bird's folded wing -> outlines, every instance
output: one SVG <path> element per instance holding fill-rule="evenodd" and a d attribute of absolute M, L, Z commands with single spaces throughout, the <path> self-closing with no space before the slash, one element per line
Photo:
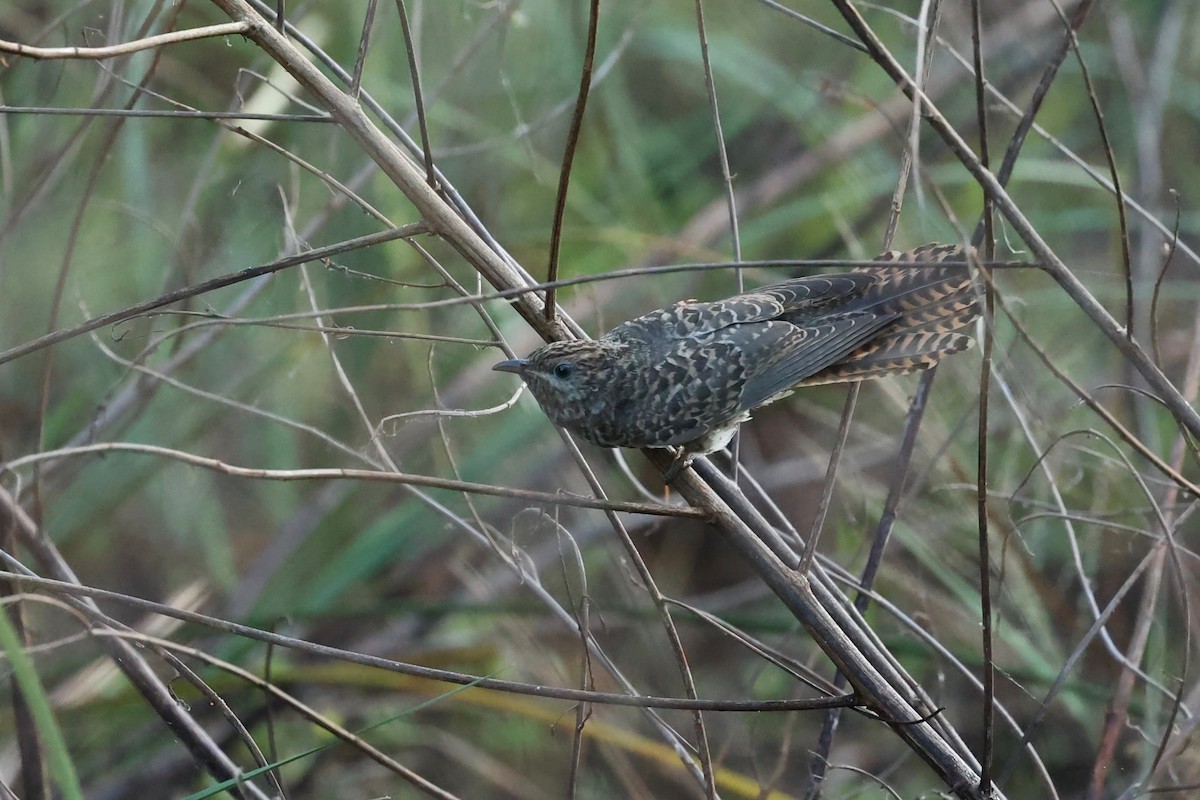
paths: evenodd
<path fill-rule="evenodd" d="M 830 308 L 862 293 L 877 282 L 876 276 L 865 273 L 843 273 L 838 274 L 805 276 L 761 287 L 723 300 L 699 305 L 704 308 L 705 326 L 710 330 L 717 330 L 729 325 L 767 321 L 781 316 L 809 310 L 826 313 Z"/>
<path fill-rule="evenodd" d="M 771 400 L 795 387 L 799 382 L 836 362 L 864 344 L 882 328 L 896 318 L 895 314 L 878 314 L 867 311 L 839 314 L 804 326 L 778 321 L 737 327 L 721 333 L 739 335 L 741 354 L 747 377 L 741 397 L 741 408 L 748 410 Z"/>
<path fill-rule="evenodd" d="M 876 282 L 876 277 L 866 273 L 845 273 L 837 275 L 816 275 L 793 279 L 714 302 L 683 301 L 626 322 L 606 334 L 608 338 L 644 343 L 691 337 L 706 337 L 731 326 L 765 323 L 782 315 L 796 315 L 802 318 L 827 313 L 834 307 L 861 294 Z"/>

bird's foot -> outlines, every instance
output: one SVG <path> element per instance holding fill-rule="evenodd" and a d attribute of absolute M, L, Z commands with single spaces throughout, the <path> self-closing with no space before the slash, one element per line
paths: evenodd
<path fill-rule="evenodd" d="M 663 473 L 663 478 L 664 484 L 670 484 L 681 474 L 683 470 L 690 466 L 696 454 L 690 452 L 685 448 L 678 448 L 678 449 L 672 462 Z"/>

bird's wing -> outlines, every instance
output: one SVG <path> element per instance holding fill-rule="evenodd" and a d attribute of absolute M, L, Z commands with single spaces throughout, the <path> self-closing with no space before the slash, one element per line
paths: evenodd
<path fill-rule="evenodd" d="M 710 302 L 683 301 L 625 322 L 606 334 L 606 338 L 634 341 L 641 343 L 708 336 L 729 327 L 768 322 L 783 315 L 805 317 L 809 311 L 815 317 L 865 292 L 879 280 L 875 275 L 868 273 L 843 273 L 834 275 L 818 275 L 802 277 L 766 286 L 722 300 Z"/>
<path fill-rule="evenodd" d="M 779 320 L 735 327 L 722 331 L 722 335 L 735 336 L 746 377 L 740 404 L 743 409 L 748 410 L 772 400 L 796 387 L 798 383 L 836 362 L 865 343 L 896 318 L 895 313 L 879 314 L 867 311 L 832 315 L 800 326 Z"/>
<path fill-rule="evenodd" d="M 765 286 L 722 300 L 709 303 L 696 304 L 701 308 L 706 329 L 712 331 L 731 325 L 766 321 L 787 315 L 809 311 L 820 313 L 863 293 L 877 282 L 877 276 L 867 273 L 844 273 L 838 274 L 805 276 Z"/>

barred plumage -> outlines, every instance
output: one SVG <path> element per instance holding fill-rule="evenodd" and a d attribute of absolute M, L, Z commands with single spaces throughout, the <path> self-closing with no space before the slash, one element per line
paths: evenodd
<path fill-rule="evenodd" d="M 970 347 L 973 341 L 961 331 L 979 316 L 969 270 L 961 264 L 941 267 L 894 267 L 796 278 L 714 302 L 683 301 L 620 324 L 599 339 L 554 342 L 536 350 L 527 358 L 502 362 L 493 369 L 520 374 L 551 420 L 599 445 L 611 447 L 682 447 L 665 477 L 669 482 L 696 456 L 722 449 L 754 409 L 779 399 L 798 387 L 862 380 L 928 368 L 944 356 Z M 928 244 L 908 252 L 887 251 L 876 260 L 938 263 L 964 260 L 962 249 L 953 245 Z"/>

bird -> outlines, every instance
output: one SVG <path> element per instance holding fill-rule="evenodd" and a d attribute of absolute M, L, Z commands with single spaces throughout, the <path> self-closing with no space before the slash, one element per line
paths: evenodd
<path fill-rule="evenodd" d="M 601 447 L 678 448 L 662 479 L 669 484 L 697 457 L 722 450 L 755 410 L 806 386 L 860 381 L 927 369 L 948 355 L 970 348 L 974 340 L 964 331 L 979 315 L 977 296 L 962 246 L 930 243 L 906 252 L 887 251 L 875 258 L 879 262 L 916 262 L 931 266 L 864 267 L 845 272 L 797 277 L 712 302 L 685 300 L 621 323 L 597 339 L 555 340 L 524 357 L 495 363 L 493 370 L 519 375 L 552 422 Z"/>

